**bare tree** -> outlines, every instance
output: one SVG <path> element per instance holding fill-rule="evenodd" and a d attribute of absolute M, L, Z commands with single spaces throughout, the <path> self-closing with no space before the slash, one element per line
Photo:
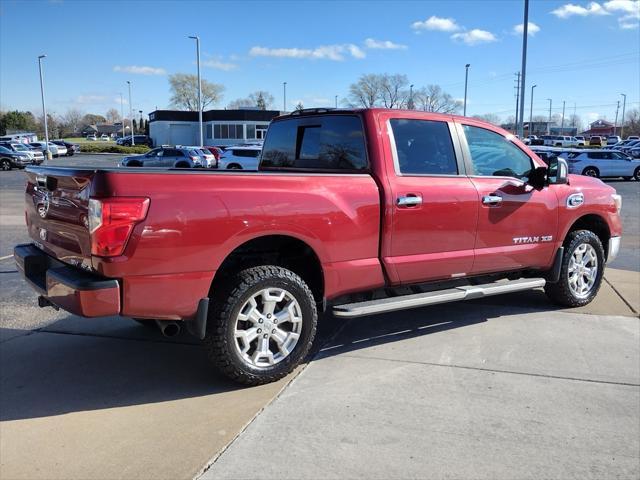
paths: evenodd
<path fill-rule="evenodd" d="M 227 105 L 227 109 L 240 109 L 249 107 L 253 107 L 254 105 L 253 101 L 248 98 L 242 98 L 234 100 Z"/>
<path fill-rule="evenodd" d="M 406 105 L 406 101 L 408 96 L 408 92 L 406 88 L 409 82 L 407 76 L 402 74 L 395 74 L 391 75 L 387 74 L 380 75 L 381 92 L 380 97 L 383 105 L 387 108 L 401 108 Z"/>
<path fill-rule="evenodd" d="M 300 111 L 304 110 L 304 106 L 302 102 L 303 101 L 299 101 L 296 105 L 295 107 L 295 111 Z"/>
<path fill-rule="evenodd" d="M 360 77 L 357 82 L 350 85 L 347 102 L 348 106 L 357 107 L 369 108 L 377 106 L 382 94 L 383 85 L 382 87 L 381 75 L 373 74 L 365 74 Z"/>
<path fill-rule="evenodd" d="M 81 126 L 82 118 L 84 117 L 84 113 L 78 109 L 70 108 L 62 117 L 62 121 L 61 123 L 65 125 L 65 130 L 70 133 L 74 133 L 79 132 Z"/>
<path fill-rule="evenodd" d="M 120 114 L 119 113 L 115 108 L 111 108 L 106 112 L 105 116 L 108 123 L 115 123 L 121 120 Z"/>
<path fill-rule="evenodd" d="M 427 110 L 432 112 L 443 113 L 457 113 L 462 107 L 462 102 L 453 98 L 449 93 L 443 91 L 439 85 L 429 85 L 424 89 L 420 89 L 419 92 L 421 98 L 419 103 L 427 105 Z"/>
<path fill-rule="evenodd" d="M 169 76 L 170 89 L 172 94 L 170 104 L 175 108 L 192 111 L 198 111 L 198 83 L 196 75 L 178 73 Z M 201 81 L 202 87 L 202 109 L 204 110 L 207 106 L 215 104 L 221 100 L 224 89 L 223 85 L 210 82 L 204 79 Z"/>
<path fill-rule="evenodd" d="M 263 91 L 258 91 L 251 93 L 248 97 L 257 108 L 261 110 L 266 110 L 272 107 L 274 102 L 274 97 L 269 92 Z"/>
<path fill-rule="evenodd" d="M 472 118 L 478 119 L 498 126 L 501 124 L 501 120 L 499 116 L 496 114 L 491 113 L 487 113 L 487 114 L 478 115 L 474 115 Z"/>

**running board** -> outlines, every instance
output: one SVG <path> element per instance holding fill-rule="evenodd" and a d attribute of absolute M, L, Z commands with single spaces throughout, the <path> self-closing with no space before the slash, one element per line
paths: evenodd
<path fill-rule="evenodd" d="M 356 317 L 414 308 L 437 304 L 474 299 L 490 296 L 528 290 L 545 286 L 546 280 L 542 278 L 532 278 L 530 279 L 520 279 L 508 282 L 463 286 L 450 289 L 417 294 L 399 296 L 369 301 L 339 305 L 333 306 L 333 314 L 338 317 Z"/>

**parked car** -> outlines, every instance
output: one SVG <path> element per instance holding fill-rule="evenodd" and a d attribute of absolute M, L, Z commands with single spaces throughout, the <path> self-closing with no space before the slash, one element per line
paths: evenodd
<path fill-rule="evenodd" d="M 222 149 L 216 146 L 204 146 L 204 148 L 211 152 L 214 156 L 216 161 L 216 169 L 218 165 L 218 162 L 220 159 L 222 155 L 223 151 Z"/>
<path fill-rule="evenodd" d="M 53 140 L 52 143 L 56 144 L 56 145 L 65 147 L 66 149 L 66 156 L 73 156 L 75 153 L 80 151 L 80 147 L 78 144 L 74 144 L 63 140 Z"/>
<path fill-rule="evenodd" d="M 138 145 L 145 145 L 150 147 L 153 146 L 153 142 L 148 136 L 144 135 L 135 135 L 133 139 L 133 144 Z M 125 146 L 132 146 L 132 136 L 130 135 L 118 139 L 116 142 L 117 144 Z"/>
<path fill-rule="evenodd" d="M 202 159 L 198 153 L 192 149 L 175 147 L 159 147 L 141 155 L 135 155 L 124 157 L 121 162 L 121 166 L 126 167 L 156 167 L 179 168 L 193 168 L 202 166 Z"/>
<path fill-rule="evenodd" d="M 86 136 L 86 140 L 91 141 L 97 141 L 97 136 L 94 134 L 90 135 L 88 135 Z"/>
<path fill-rule="evenodd" d="M 630 157 L 635 158 L 640 158 L 640 146 L 635 146 L 637 147 L 632 148 L 628 154 Z"/>
<path fill-rule="evenodd" d="M 184 326 L 205 342 L 209 358 L 226 376 L 250 386 L 278 380 L 296 368 L 311 350 L 318 322 L 318 310 L 330 309 L 337 317 L 350 318 L 544 287 L 549 299 L 568 308 L 591 303 L 600 288 L 606 262 L 614 260 L 621 244 L 621 198 L 613 188 L 594 178 L 567 174 L 567 164 L 560 158 L 550 167 L 506 131 L 475 119 L 423 112 L 382 109 L 334 110 L 318 109 L 280 116 L 272 121 L 267 132 L 258 175 L 207 170 L 137 171 L 122 169 L 28 167 L 25 212 L 31 242 L 14 247 L 17 268 L 38 292 L 40 306 L 54 305 L 84 317 L 120 315 L 159 326 L 165 335 L 174 335 Z"/>
<path fill-rule="evenodd" d="M 5 171 L 10 170 L 13 168 L 23 168 L 34 163 L 34 160 L 32 156 L 25 152 L 21 152 L 15 151 L 3 146 L 0 146 L 0 169 Z"/>
<path fill-rule="evenodd" d="M 584 136 L 577 136 L 573 137 L 575 138 L 578 144 L 578 146 L 585 146 L 586 144 L 586 140 Z"/>
<path fill-rule="evenodd" d="M 32 163 L 38 165 L 44 161 L 44 157 L 43 153 L 29 146 L 22 143 L 12 142 L 0 142 L 0 146 L 2 146 L 10 150 L 17 152 L 26 153 L 32 159 Z"/>
<path fill-rule="evenodd" d="M 627 137 L 627 140 L 640 140 L 640 136 L 634 135 L 632 135 Z"/>
<path fill-rule="evenodd" d="M 100 137 L 101 141 L 108 141 L 110 140 L 110 136 L 106 134 L 102 134 Z"/>
<path fill-rule="evenodd" d="M 206 168 L 216 168 L 217 164 L 215 157 L 209 150 L 204 147 L 200 148 L 199 146 L 181 146 L 181 145 L 177 147 L 189 149 L 195 151 L 199 155 L 201 159 L 202 166 Z"/>
<path fill-rule="evenodd" d="M 254 170 L 258 170 L 259 159 L 262 148 L 260 145 L 240 145 L 236 146 L 231 146 L 224 151 L 218 163 L 218 169 L 233 169 Z"/>
<path fill-rule="evenodd" d="M 48 149 L 53 157 L 58 157 L 59 155 L 59 151 L 58 146 L 51 142 L 50 141 L 47 148 L 47 146 L 46 142 L 31 142 L 33 143 L 28 144 L 38 150 L 44 154 L 48 147 Z"/>
<path fill-rule="evenodd" d="M 632 140 L 618 149 L 620 152 L 628 155 L 635 148 L 640 147 L 640 140 Z"/>
<path fill-rule="evenodd" d="M 569 172 L 598 178 L 605 177 L 622 177 L 626 180 L 633 178 L 640 181 L 640 160 L 635 160 L 619 152 L 614 151 L 592 150 L 570 154 L 568 158 Z"/>
<path fill-rule="evenodd" d="M 591 136 L 589 139 L 589 146 L 602 146 L 603 141 L 601 136 Z"/>
<path fill-rule="evenodd" d="M 618 143 L 622 140 L 620 136 L 608 136 L 606 140 L 606 144 L 609 145 L 614 145 Z"/>

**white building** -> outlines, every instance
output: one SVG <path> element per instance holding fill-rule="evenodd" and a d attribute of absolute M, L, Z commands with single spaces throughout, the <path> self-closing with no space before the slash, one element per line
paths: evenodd
<path fill-rule="evenodd" d="M 203 112 L 203 130 L 204 144 L 211 146 L 224 146 L 254 141 L 260 141 L 264 139 L 268 125 L 273 118 L 280 115 L 279 111 L 248 109 L 239 109 L 237 110 L 209 110 Z M 149 114 L 149 133 L 154 145 L 199 145 L 198 112 L 191 111 L 157 110 Z"/>

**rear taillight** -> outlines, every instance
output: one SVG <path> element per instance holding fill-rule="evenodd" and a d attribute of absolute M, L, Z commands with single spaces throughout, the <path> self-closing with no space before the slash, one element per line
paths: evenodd
<path fill-rule="evenodd" d="M 146 218 L 150 200 L 144 197 L 113 197 L 115 198 L 95 199 L 89 199 L 89 228 L 91 236 L 91 253 L 96 256 L 109 257 L 122 255 L 135 225 Z"/>

